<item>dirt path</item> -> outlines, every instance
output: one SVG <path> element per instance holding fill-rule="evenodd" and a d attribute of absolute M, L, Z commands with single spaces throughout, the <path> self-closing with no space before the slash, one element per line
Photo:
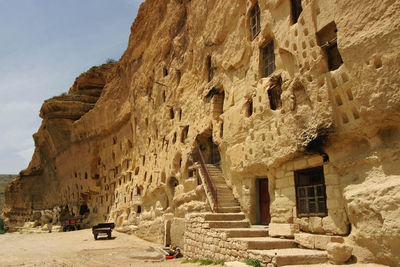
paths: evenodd
<path fill-rule="evenodd" d="M 157 261 L 160 255 L 152 248 L 158 245 L 145 241 L 134 236 L 120 233 L 114 231 L 112 240 L 102 239 L 95 241 L 90 229 L 83 230 L 63 233 L 22 234 L 14 233 L 9 233 L 4 235 L 0 235 L 0 266 L 112 266 L 163 267 L 173 267 L 177 266 L 188 267 L 200 266 L 196 264 L 181 264 L 181 260 Z"/>

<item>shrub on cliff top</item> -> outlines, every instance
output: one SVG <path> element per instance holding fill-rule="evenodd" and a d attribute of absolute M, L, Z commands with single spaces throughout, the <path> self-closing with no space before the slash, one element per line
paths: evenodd
<path fill-rule="evenodd" d="M 106 60 L 106 64 L 112 64 L 116 63 L 116 60 L 112 59 L 113 58 L 109 58 Z"/>

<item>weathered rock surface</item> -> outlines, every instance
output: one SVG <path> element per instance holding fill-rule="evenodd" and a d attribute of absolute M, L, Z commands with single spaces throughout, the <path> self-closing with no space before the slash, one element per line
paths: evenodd
<path fill-rule="evenodd" d="M 0 175 L 0 212 L 3 208 L 5 199 L 5 192 L 4 192 L 7 185 L 15 176 L 16 175 Z M 1 218 L 1 213 L 0 216 Z"/>
<path fill-rule="evenodd" d="M 251 224 L 265 223 L 264 218 L 276 224 L 297 224 L 302 232 L 321 235 L 340 235 L 354 247 L 353 254 L 361 262 L 374 262 L 395 266 L 400 262 L 399 199 L 400 99 L 400 3 L 396 1 L 357 0 L 353 1 L 302 0 L 298 19 L 293 11 L 292 0 L 259 1 L 260 23 L 252 25 L 256 1 L 147 0 L 141 7 L 131 30 L 128 48 L 118 62 L 93 68 L 78 78 L 67 95 L 46 100 L 41 109 L 42 125 L 34 137 L 36 149 L 30 165 L 7 187 L 4 214 L 9 219 L 8 224 L 22 226 L 27 221 L 39 221 L 38 212 L 68 205 L 70 212 L 86 214 L 89 224 L 107 220 L 115 222 L 118 227 L 130 225 L 137 226 L 136 234 L 149 240 L 179 244 L 185 242 L 180 231 L 169 223 L 181 224 L 186 213 L 210 211 L 209 195 L 193 165 L 195 152 L 200 149 L 206 163 L 217 163 L 219 156 L 224 184 L 219 188 L 229 188 Z M 260 179 L 268 179 L 269 217 L 260 218 Z M 319 185 L 301 179 L 305 170 L 323 173 Z M 307 197 L 302 199 L 303 181 L 309 189 Z"/>
<path fill-rule="evenodd" d="M 335 243 L 336 242 L 332 242 L 327 245 L 328 258 L 330 263 L 337 264 L 343 264 L 347 261 L 349 260 L 352 255 L 352 247 L 349 246 L 345 244 Z"/>

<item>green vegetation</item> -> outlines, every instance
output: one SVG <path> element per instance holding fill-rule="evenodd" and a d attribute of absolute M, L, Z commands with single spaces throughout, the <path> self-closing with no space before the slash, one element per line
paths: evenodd
<path fill-rule="evenodd" d="M 249 259 L 244 262 L 248 265 L 256 267 L 262 267 L 262 264 L 257 260 Z"/>
<path fill-rule="evenodd" d="M 201 265 L 224 265 L 225 262 L 222 260 L 216 260 L 216 261 L 209 259 L 200 259 L 196 258 L 194 259 L 184 259 L 186 260 L 182 261 L 182 264 L 189 263 L 199 263 Z"/>
<path fill-rule="evenodd" d="M 0 234 L 3 234 L 7 231 L 6 230 L 4 226 L 4 220 L 0 218 Z"/>
<path fill-rule="evenodd" d="M 78 93 L 67 93 L 65 92 L 61 94 L 57 97 L 62 97 L 69 96 L 78 97 L 82 95 Z"/>
<path fill-rule="evenodd" d="M 109 58 L 106 60 L 106 64 L 112 64 L 116 63 L 116 60 L 112 59 L 113 58 Z"/>

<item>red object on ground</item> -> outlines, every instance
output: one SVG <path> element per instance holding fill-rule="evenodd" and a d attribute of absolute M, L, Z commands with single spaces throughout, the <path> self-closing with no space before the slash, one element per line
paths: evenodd
<path fill-rule="evenodd" d="M 166 255 L 166 259 L 172 259 L 176 257 L 176 255 Z"/>

